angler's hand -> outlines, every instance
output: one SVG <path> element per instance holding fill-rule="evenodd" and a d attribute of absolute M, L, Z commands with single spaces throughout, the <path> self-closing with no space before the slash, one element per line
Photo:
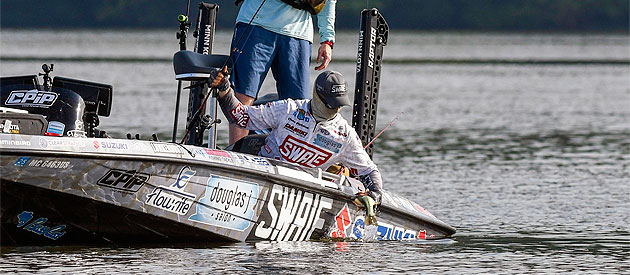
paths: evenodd
<path fill-rule="evenodd" d="M 217 68 L 214 68 L 210 73 L 209 80 L 211 81 L 210 86 L 216 88 L 218 92 L 219 98 L 222 98 L 229 91 L 230 85 L 229 76 L 226 69 L 221 70 Z"/>

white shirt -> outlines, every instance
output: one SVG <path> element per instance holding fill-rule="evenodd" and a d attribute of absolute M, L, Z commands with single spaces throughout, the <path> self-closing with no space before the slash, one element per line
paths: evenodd
<path fill-rule="evenodd" d="M 339 162 L 350 168 L 352 174 L 362 176 L 368 174 L 377 168 L 366 152 L 356 132 L 339 113 L 333 119 L 317 123 L 309 110 L 310 100 L 298 100 L 288 99 L 272 102 L 258 106 L 248 106 L 240 104 L 229 112 L 229 119 L 237 125 L 250 130 L 272 129 L 271 134 L 266 138 L 266 143 L 261 149 L 259 154 L 266 157 L 273 158 L 309 167 L 320 167 L 324 169 Z"/>

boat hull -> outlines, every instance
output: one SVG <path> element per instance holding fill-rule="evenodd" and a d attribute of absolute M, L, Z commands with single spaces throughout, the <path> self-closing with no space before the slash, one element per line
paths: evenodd
<path fill-rule="evenodd" d="M 171 220 L 140 212 L 132 209 L 47 189 L 8 181 L 2 181 L 2 220 L 1 237 L 3 246 L 76 245 L 95 244 L 99 245 L 116 244 L 130 244 L 143 243 L 147 244 L 174 243 L 188 243 L 192 240 L 223 241 L 230 241 L 219 235 L 181 223 L 175 223 Z M 29 220 L 19 218 L 29 213 L 33 216 Z M 35 222 L 42 218 L 47 219 L 42 223 Z M 23 225 L 19 226 L 21 221 Z"/>
<path fill-rule="evenodd" d="M 0 147 L 2 245 L 47 245 L 108 243 L 121 244 L 142 243 L 146 244 L 273 240 L 284 241 L 318 240 L 325 238 L 357 239 L 366 237 L 364 211 L 353 204 L 350 198 L 362 187 L 356 181 L 323 172 L 318 169 L 308 169 L 251 155 L 157 142 L 130 140 L 60 138 L 0 134 L 0 140 L 6 140 Z M 396 240 L 409 239 L 437 239 L 452 235 L 456 230 L 439 220 L 415 203 L 389 192 L 385 192 L 376 229 L 376 239 Z"/>

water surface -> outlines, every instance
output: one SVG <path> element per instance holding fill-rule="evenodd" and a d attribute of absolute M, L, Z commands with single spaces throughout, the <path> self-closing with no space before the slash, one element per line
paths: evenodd
<path fill-rule="evenodd" d="M 630 67 L 626 65 L 516 65 L 416 64 L 383 64 L 377 130 L 381 129 L 401 112 L 405 113 L 376 141 L 374 158 L 384 176 L 384 187 L 414 200 L 459 231 L 450 240 L 415 242 L 275 242 L 220 244 L 202 244 L 198 247 L 46 247 L 2 248 L 1 271 L 98 273 L 141 272 L 203 273 L 208 271 L 274 273 L 349 273 L 368 271 L 380 273 L 597 273 L 627 273 L 630 265 Z M 392 33 L 384 54 L 385 58 L 607 59 L 626 60 L 630 58 L 628 35 L 567 34 Z M 170 141 L 176 86 L 171 64 L 167 62 L 56 62 L 54 74 L 107 83 L 114 85 L 114 103 L 111 117 L 101 119 L 101 128 L 120 138 L 127 133 L 138 133 L 147 138 L 153 133 Z M 129 56 L 169 58 L 178 48 L 172 31 L 132 32 L 107 31 L 49 32 L 2 30 L 2 56 Z M 1 75 L 36 74 L 40 69 L 41 61 L 4 61 L 1 65 Z M 341 34 L 335 47 L 335 57 L 351 59 L 355 55 L 356 37 L 353 33 Z M 333 62 L 330 68 L 342 72 L 354 87 L 354 64 Z M 226 47 L 230 32 L 217 35 L 216 51 Z M 274 85 L 270 75 L 260 94 L 273 92 Z M 181 101 L 180 126 L 184 123 L 186 103 Z M 220 126 L 221 147 L 225 145 L 226 126 Z M 343 110 L 344 116 L 350 120 L 350 110 Z"/>

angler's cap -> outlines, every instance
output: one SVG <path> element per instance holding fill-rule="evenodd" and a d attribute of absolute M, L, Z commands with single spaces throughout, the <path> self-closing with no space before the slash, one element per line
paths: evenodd
<path fill-rule="evenodd" d="M 328 108 L 333 109 L 342 106 L 349 106 L 351 105 L 347 95 L 347 83 L 341 73 L 334 71 L 325 71 L 320 74 L 316 79 L 314 88 L 317 93 L 322 100 Z"/>

